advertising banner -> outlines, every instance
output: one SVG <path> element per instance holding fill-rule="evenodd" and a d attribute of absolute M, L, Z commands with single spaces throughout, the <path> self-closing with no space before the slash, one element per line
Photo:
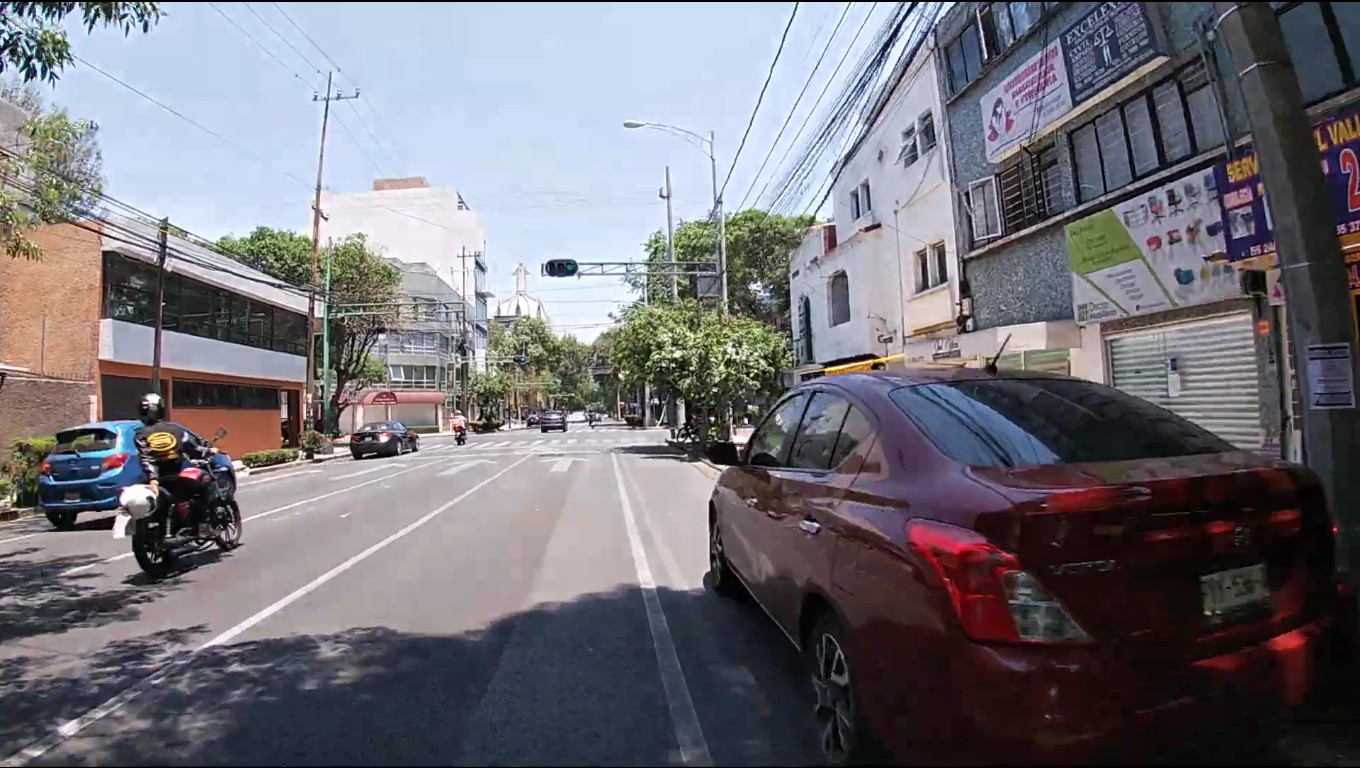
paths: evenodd
<path fill-rule="evenodd" d="M 982 95 L 980 105 L 984 126 L 984 151 L 989 161 L 997 162 L 1012 148 L 1030 141 L 1077 107 L 1090 100 L 1107 87 L 1160 55 L 1152 21 L 1141 2 L 1105 2 L 1098 4 L 1043 49 L 1026 60 L 996 86 Z"/>
<path fill-rule="evenodd" d="M 1214 171 L 1204 170 L 1163 185 L 1130 200 L 1074 222 L 1065 227 L 1073 284 L 1074 317 L 1078 323 L 1097 322 L 1238 297 L 1242 295 L 1236 270 L 1230 263 L 1205 261 L 1208 256 L 1224 248 L 1223 227 Z"/>
<path fill-rule="evenodd" d="M 1258 160 L 1254 152 L 1249 151 L 1235 159 L 1220 164 L 1215 168 L 1216 182 L 1222 193 L 1221 217 L 1226 237 L 1226 251 L 1231 261 L 1260 257 L 1272 257 L 1276 250 L 1272 221 L 1260 176 Z M 1314 133 L 1336 218 L 1336 231 L 1344 249 L 1360 247 L 1360 111 L 1316 124 Z"/>

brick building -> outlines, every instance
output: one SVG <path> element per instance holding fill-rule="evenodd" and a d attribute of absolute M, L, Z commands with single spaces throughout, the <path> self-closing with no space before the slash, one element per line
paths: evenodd
<path fill-rule="evenodd" d="M 11 368 L 0 392 L 0 445 L 92 419 L 134 418 L 137 400 L 151 388 L 156 288 L 155 226 L 119 217 L 106 221 L 47 227 L 33 235 L 45 254 L 39 262 L 0 258 L 0 363 Z M 230 433 L 220 446 L 232 454 L 278 447 L 283 439 L 295 440 L 305 373 L 306 295 L 212 252 L 173 235 L 169 240 L 163 321 L 161 378 L 171 417 L 199 433 L 210 434 L 220 425 Z"/>

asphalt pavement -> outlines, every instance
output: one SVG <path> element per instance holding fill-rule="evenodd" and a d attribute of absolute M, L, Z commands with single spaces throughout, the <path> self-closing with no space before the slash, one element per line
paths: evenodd
<path fill-rule="evenodd" d="M 0 526 L 0 759 L 15 764 L 321 764 L 810 765 L 819 762 L 810 726 L 811 693 L 795 652 L 757 608 L 706 592 L 706 504 L 713 473 L 674 454 L 664 444 L 665 431 L 574 425 L 564 434 L 524 430 L 472 436 L 464 447 L 447 437 L 425 437 L 419 452 L 395 458 L 343 459 L 243 479 L 238 496 L 245 518 L 243 547 L 224 555 L 210 550 L 190 557 L 188 571 L 156 583 L 140 574 L 126 542 L 111 539 L 111 517 L 85 517 L 73 532 L 55 532 L 40 518 Z"/>

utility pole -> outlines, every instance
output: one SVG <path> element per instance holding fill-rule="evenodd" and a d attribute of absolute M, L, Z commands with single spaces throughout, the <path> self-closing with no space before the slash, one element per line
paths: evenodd
<path fill-rule="evenodd" d="M 673 194 L 669 165 L 665 169 L 665 185 L 660 196 L 665 200 L 666 206 L 667 236 L 667 261 L 673 263 L 675 259 L 674 245 Z M 671 429 L 676 429 L 681 417 L 681 406 L 673 391 L 667 396 L 667 421 Z M 670 291 L 672 301 L 678 301 L 678 275 L 673 271 L 670 277 Z"/>
<path fill-rule="evenodd" d="M 330 347 L 329 324 L 332 307 L 332 302 L 330 293 L 332 269 L 334 255 L 333 238 L 328 238 L 326 267 L 325 271 L 322 337 L 322 352 L 323 356 L 322 369 L 321 400 L 321 424 L 323 432 L 331 427 L 330 418 Z"/>
<path fill-rule="evenodd" d="M 651 426 L 651 414 L 650 410 L 651 390 L 650 379 L 644 381 L 642 409 L 643 423 L 644 428 Z M 644 276 L 644 305 L 649 307 L 650 301 L 649 297 L 650 291 L 650 276 Z M 676 279 L 672 276 L 672 280 Z"/>
<path fill-rule="evenodd" d="M 1252 130 L 1253 143 L 1271 207 L 1293 345 L 1293 363 L 1304 406 L 1302 417 L 1306 463 L 1320 475 L 1339 531 L 1338 564 L 1345 572 L 1360 566 L 1360 420 L 1354 397 L 1356 332 L 1349 306 L 1348 282 L 1336 230 L 1334 207 L 1327 189 L 1312 128 L 1304 110 L 1300 88 L 1275 12 L 1269 3 L 1216 2 L 1219 28 L 1231 55 Z M 1319 379 L 1326 377 L 1331 403 L 1318 407 Z M 1351 377 L 1349 406 L 1343 389 L 1345 376 Z"/>
<path fill-rule="evenodd" d="M 332 91 L 333 72 L 328 72 L 325 97 L 314 93 L 313 102 L 323 102 L 323 117 L 313 211 L 313 234 L 311 268 L 311 290 L 309 294 L 308 311 L 307 365 L 304 398 L 307 410 L 304 421 L 314 419 L 312 403 L 315 372 L 315 288 L 320 281 L 319 268 L 320 234 L 321 221 L 324 216 L 321 206 L 321 196 L 323 184 L 324 162 L 330 103 L 334 101 L 356 99 L 360 96 L 357 88 L 351 96 Z"/>
<path fill-rule="evenodd" d="M 161 370 L 163 335 L 164 299 L 165 276 L 168 256 L 168 233 L 169 225 L 168 218 L 163 218 L 160 223 L 158 237 L 156 300 L 151 381 L 152 391 L 158 394 L 164 394 L 161 390 Z"/>
<path fill-rule="evenodd" d="M 729 305 L 728 282 L 726 258 L 727 252 L 724 205 L 718 189 L 717 175 L 716 152 L 714 148 L 714 132 L 710 131 L 709 140 L 709 153 L 711 164 L 712 188 L 714 203 L 714 208 L 718 226 L 717 269 L 719 273 L 720 287 L 720 305 L 723 318 L 729 317 Z"/>

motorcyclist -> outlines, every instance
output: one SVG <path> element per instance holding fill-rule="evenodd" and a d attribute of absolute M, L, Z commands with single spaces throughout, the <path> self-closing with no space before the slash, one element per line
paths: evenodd
<path fill-rule="evenodd" d="M 182 425 L 165 419 L 164 401 L 161 395 L 153 392 L 144 396 L 139 403 L 138 412 L 142 426 L 135 431 L 134 440 L 139 461 L 149 480 L 149 484 L 159 501 L 161 488 L 165 490 L 171 502 L 188 501 L 190 506 L 190 521 L 201 538 L 211 537 L 212 533 L 206 519 L 210 475 L 205 474 L 204 479 L 196 482 L 181 477 L 180 473 L 189 459 L 206 459 L 217 452 L 216 448 L 205 443 Z"/>
<path fill-rule="evenodd" d="M 466 420 L 461 411 L 456 408 L 450 422 L 451 428 L 455 435 L 460 434 L 466 434 Z"/>

